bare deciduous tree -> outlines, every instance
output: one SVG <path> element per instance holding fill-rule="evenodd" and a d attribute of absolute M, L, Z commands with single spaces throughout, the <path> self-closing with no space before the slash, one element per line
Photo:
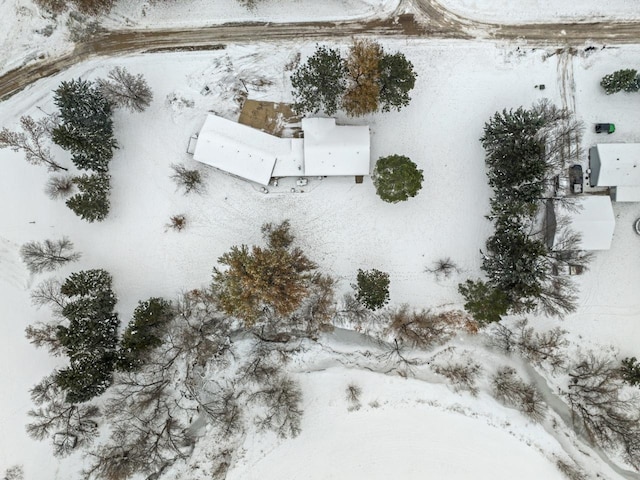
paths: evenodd
<path fill-rule="evenodd" d="M 65 403 L 63 391 L 56 385 L 53 374 L 44 379 L 31 390 L 31 398 L 39 407 L 29 411 L 28 414 L 33 420 L 26 426 L 27 432 L 33 439 L 41 440 L 50 436 L 53 441 L 55 456 L 65 456 L 71 453 L 74 449 L 91 444 L 98 433 L 97 423 L 100 413 L 98 407 L 87 403 L 77 404 Z"/>
<path fill-rule="evenodd" d="M 32 273 L 40 273 L 44 271 L 52 271 L 64 264 L 69 262 L 76 261 L 82 256 L 78 253 L 73 252 L 73 244 L 68 238 L 64 237 L 59 240 L 50 240 L 48 239 L 43 242 L 28 242 L 21 247 L 20 252 L 22 258 L 28 269 Z"/>
<path fill-rule="evenodd" d="M 176 164 L 172 164 L 171 167 L 174 172 L 170 177 L 176 184 L 179 189 L 182 189 L 185 195 L 191 192 L 202 194 L 205 190 L 205 186 L 203 183 L 204 175 L 200 170 L 194 169 L 187 169 L 184 165 Z"/>
<path fill-rule="evenodd" d="M 57 331 L 58 323 L 47 323 L 37 322 L 36 324 L 27 326 L 25 332 L 27 338 L 36 348 L 46 347 L 51 355 L 58 356 L 63 353 L 63 348 L 57 335 Z"/>
<path fill-rule="evenodd" d="M 24 470 L 22 465 L 15 465 L 6 469 L 2 478 L 2 480 L 24 480 Z"/>
<path fill-rule="evenodd" d="M 453 312 L 445 312 L 438 314 L 423 310 L 419 311 L 410 311 L 408 305 L 402 305 L 400 308 L 390 313 L 388 331 L 398 339 L 407 344 L 415 347 L 426 348 L 443 343 L 453 336 L 459 323 L 458 315 L 452 315 Z"/>
<path fill-rule="evenodd" d="M 434 262 L 432 267 L 424 269 L 426 272 L 434 274 L 437 280 L 443 279 L 447 279 L 454 273 L 459 273 L 460 271 L 456 264 L 449 256 L 445 258 L 441 258 Z"/>
<path fill-rule="evenodd" d="M 479 391 L 476 384 L 481 371 L 481 366 L 477 363 L 469 360 L 466 362 L 452 362 L 441 365 L 435 364 L 433 368 L 435 372 L 447 378 L 452 384 L 455 391 L 467 391 L 473 396 L 477 396 Z"/>
<path fill-rule="evenodd" d="M 351 382 L 346 389 L 346 398 L 349 405 L 348 410 L 350 411 L 359 410 L 361 406 L 360 397 L 362 390 L 359 386 Z"/>
<path fill-rule="evenodd" d="M 604 447 L 612 447 L 620 445 L 627 461 L 636 468 L 640 468 L 640 412 L 637 393 L 626 390 L 617 364 L 613 359 L 599 356 L 589 353 L 569 371 L 569 382 L 566 395 L 575 422 L 583 426 L 590 437 Z"/>
<path fill-rule="evenodd" d="M 186 228 L 187 223 L 187 219 L 186 215 L 182 214 L 170 216 L 170 220 L 168 224 L 166 224 L 166 229 L 171 229 L 179 232 Z"/>
<path fill-rule="evenodd" d="M 117 107 L 123 107 L 135 112 L 141 112 L 150 105 L 152 98 L 152 92 L 142 74 L 135 75 L 131 74 L 123 67 L 115 67 L 109 73 L 107 79 L 98 79 L 97 84 L 98 88 L 104 97 L 108 102 Z"/>
<path fill-rule="evenodd" d="M 532 363 L 539 366 L 548 365 L 554 370 L 565 365 L 566 357 L 562 350 L 568 343 L 565 337 L 566 332 L 558 327 L 545 332 L 536 332 L 533 327 L 528 327 L 527 319 L 522 319 L 515 324 L 512 330 L 501 324 L 496 324 L 490 334 L 489 344 L 507 353 L 514 352 L 526 358 Z"/>
<path fill-rule="evenodd" d="M 40 283 L 32 290 L 31 295 L 32 303 L 38 307 L 47 306 L 51 307 L 54 315 L 61 316 L 62 309 L 63 309 L 67 302 L 66 297 L 61 292 L 61 283 L 59 279 L 55 278 L 48 278 Z"/>
<path fill-rule="evenodd" d="M 256 419 L 257 424 L 261 428 L 274 430 L 278 435 L 284 438 L 289 436 L 296 437 L 300 432 L 300 425 L 303 412 L 301 408 L 302 393 L 298 385 L 291 379 L 285 376 L 281 376 L 274 378 L 270 378 L 267 384 L 261 389 L 251 394 L 249 398 L 260 405 L 263 411 Z"/>
<path fill-rule="evenodd" d="M 24 116 L 19 119 L 24 132 L 14 132 L 9 130 L 5 127 L 0 132 L 0 148 L 10 148 L 14 151 L 24 151 L 27 162 L 36 165 L 46 165 L 50 171 L 68 170 L 55 161 L 51 153 L 49 148 L 45 146 L 45 143 L 50 136 L 52 130 L 55 125 L 55 120 L 51 117 L 47 116 L 35 121 L 31 116 Z"/>
<path fill-rule="evenodd" d="M 583 472 L 578 466 L 573 463 L 567 462 L 561 459 L 557 459 L 556 462 L 557 469 L 561 471 L 568 480 L 587 480 L 588 477 Z"/>
<path fill-rule="evenodd" d="M 45 192 L 52 200 L 69 197 L 75 191 L 75 185 L 73 182 L 73 177 L 69 175 L 59 175 L 55 176 L 52 176 L 48 181 L 45 188 Z"/>
<path fill-rule="evenodd" d="M 503 403 L 510 406 L 514 406 L 531 419 L 539 422 L 544 419 L 546 412 L 546 406 L 540 394 L 533 384 L 527 384 L 519 377 L 514 369 L 510 367 L 501 367 L 492 378 L 493 391 L 496 398 Z"/>

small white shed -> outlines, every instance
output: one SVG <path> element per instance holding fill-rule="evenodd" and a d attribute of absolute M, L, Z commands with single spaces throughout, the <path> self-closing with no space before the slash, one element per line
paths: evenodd
<path fill-rule="evenodd" d="M 600 195 L 587 195 L 576 198 L 577 203 L 575 211 L 562 208 L 558 211 L 556 215 L 568 218 L 568 228 L 581 236 L 580 250 L 610 250 L 615 227 L 615 218 L 610 196 Z M 555 241 L 559 240 L 557 234 Z"/>

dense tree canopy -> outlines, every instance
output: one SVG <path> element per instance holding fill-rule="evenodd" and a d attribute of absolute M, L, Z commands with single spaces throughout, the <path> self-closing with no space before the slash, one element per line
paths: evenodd
<path fill-rule="evenodd" d="M 242 319 L 249 325 L 253 324 L 265 309 L 271 309 L 278 315 L 288 315 L 297 309 L 309 293 L 316 265 L 306 257 L 300 248 L 290 246 L 293 239 L 288 220 L 277 226 L 266 225 L 263 232 L 268 243 L 266 247 L 240 245 L 233 247 L 219 258 L 218 262 L 226 268 L 214 268 L 213 289 L 216 293 L 222 310 L 229 314 Z"/>
<path fill-rule="evenodd" d="M 422 187 L 423 177 L 422 170 L 418 169 L 416 164 L 407 157 L 400 155 L 392 155 L 380 158 L 377 162 L 373 174 L 373 182 L 376 188 L 376 192 L 384 202 L 395 203 L 406 200 L 411 197 L 415 197 Z"/>
<path fill-rule="evenodd" d="M 113 134 L 113 122 L 111 118 L 111 106 L 92 82 L 79 79 L 61 83 L 54 93 L 54 101 L 59 110 L 60 124 L 53 129 L 52 136 L 54 142 L 73 154 L 72 159 L 77 168 L 84 170 L 88 169 L 98 172 L 107 172 L 116 144 Z"/>
<path fill-rule="evenodd" d="M 73 178 L 73 183 L 77 185 L 79 192 L 71 197 L 66 201 L 66 205 L 79 216 L 83 219 L 91 222 L 104 220 L 108 215 L 110 208 L 109 194 L 111 189 L 110 184 L 110 177 L 105 174 L 97 174 L 93 175 L 84 175 Z"/>
<path fill-rule="evenodd" d="M 354 286 L 356 293 L 356 298 L 362 305 L 371 310 L 376 310 L 382 307 L 388 303 L 390 298 L 389 289 L 390 282 L 388 273 L 380 271 L 376 269 L 366 270 L 366 271 L 359 269 L 357 276 L 357 282 Z"/>
<path fill-rule="evenodd" d="M 57 337 L 65 354 L 69 360 L 69 366 L 58 371 L 55 375 L 55 381 L 66 393 L 66 398 L 69 403 L 84 402 L 105 391 L 111 383 L 112 373 L 116 357 L 118 318 L 114 310 L 116 302 L 115 295 L 111 288 L 112 278 L 106 271 L 97 269 L 78 272 L 68 277 L 59 290 L 67 299 L 61 314 L 69 321 L 68 326 L 60 324 L 57 328 Z"/>
<path fill-rule="evenodd" d="M 530 109 L 505 110 L 498 112 L 486 123 L 481 141 L 486 153 L 487 177 L 494 192 L 488 217 L 495 223 L 495 230 L 486 243 L 482 267 L 488 281 L 468 281 L 458 287 L 465 300 L 465 307 L 480 322 L 496 321 L 507 312 L 518 313 L 538 309 L 549 315 L 562 315 L 575 309 L 576 296 L 572 282 L 553 273 L 559 265 L 579 264 L 585 268 L 589 256 L 577 251 L 576 235 L 570 234 L 571 242 L 565 242 L 567 251 L 550 249 L 538 227 L 538 214 L 545 198 L 546 190 L 551 178 L 563 170 L 568 162 L 578 160 L 579 148 L 573 145 L 579 142 L 581 126 L 570 113 L 547 102 L 540 102 Z"/>
<path fill-rule="evenodd" d="M 399 110 L 410 103 L 409 92 L 414 88 L 417 75 L 411 62 L 401 53 L 387 54 L 379 43 L 366 39 L 355 39 L 349 49 L 348 55 L 343 58 L 338 50 L 318 45 L 314 54 L 292 74 L 293 95 L 295 99 L 294 109 L 300 113 L 317 113 L 321 111 L 331 116 L 341 107 L 349 116 L 360 116 L 376 112 L 380 110 L 387 112 L 393 109 Z"/>
<path fill-rule="evenodd" d="M 317 113 L 322 111 L 328 115 L 333 115 L 340 107 L 341 98 L 346 88 L 345 67 L 339 51 L 323 46 L 317 46 L 315 52 L 307 61 L 294 72 L 291 79 L 295 101 L 294 108 L 297 112 Z"/>
<path fill-rule="evenodd" d="M 630 92 L 635 92 L 640 90 L 640 78 L 636 69 L 622 69 L 604 76 L 601 81 L 601 85 L 607 94 L 613 94 L 621 91 Z"/>

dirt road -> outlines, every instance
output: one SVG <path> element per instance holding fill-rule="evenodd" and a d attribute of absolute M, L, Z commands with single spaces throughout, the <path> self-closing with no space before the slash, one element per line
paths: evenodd
<path fill-rule="evenodd" d="M 6 99 L 41 78 L 49 76 L 92 57 L 155 51 L 207 49 L 222 44 L 237 42 L 274 41 L 285 39 L 311 39 L 344 38 L 359 35 L 409 37 L 443 39 L 470 39 L 474 38 L 510 40 L 536 44 L 555 45 L 581 45 L 588 41 L 611 44 L 640 43 L 640 22 L 611 22 L 503 25 L 468 20 L 448 11 L 434 0 L 403 0 L 397 12 L 404 11 L 406 7 L 415 10 L 415 14 L 394 14 L 390 18 L 339 22 L 267 23 L 237 23 L 187 29 L 168 29 L 149 31 L 122 30 L 102 32 L 85 41 L 79 42 L 72 53 L 24 66 L 8 72 L 0 77 L 0 100 Z"/>

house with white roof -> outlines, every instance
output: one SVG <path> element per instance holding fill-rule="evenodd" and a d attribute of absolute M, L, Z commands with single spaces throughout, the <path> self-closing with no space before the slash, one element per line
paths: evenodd
<path fill-rule="evenodd" d="M 268 185 L 271 178 L 314 176 L 362 176 L 370 174 L 370 135 L 368 126 L 350 126 L 336 125 L 334 118 L 302 118 L 303 138 L 281 138 L 239 123 L 228 120 L 210 113 L 198 135 L 193 154 L 195 160 L 236 176 L 263 185 Z"/>
<path fill-rule="evenodd" d="M 622 144 L 618 143 L 598 144 L 589 150 L 590 186 L 597 186 L 610 187 L 612 200 L 619 202 L 640 202 L 640 144 L 634 143 Z"/>

